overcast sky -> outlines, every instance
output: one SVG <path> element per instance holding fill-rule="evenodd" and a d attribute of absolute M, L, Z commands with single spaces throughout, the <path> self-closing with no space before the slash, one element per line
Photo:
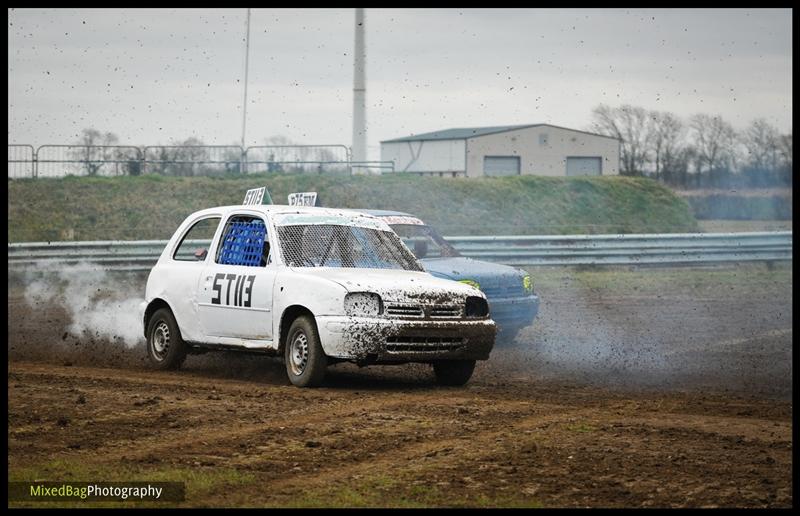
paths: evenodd
<path fill-rule="evenodd" d="M 628 103 L 687 116 L 700 112 L 721 115 L 739 129 L 761 116 L 785 132 L 791 131 L 792 91 L 791 10 L 560 10 L 366 9 L 368 141 L 371 159 L 378 159 L 380 140 L 446 128 L 534 123 L 548 123 L 581 129 L 589 128 L 592 108 L 601 103 L 613 105 Z M 84 127 L 117 133 L 122 144 L 162 144 L 194 136 L 209 144 L 231 144 L 240 141 L 244 67 L 245 9 L 141 10 L 118 9 L 64 10 L 13 9 L 8 12 L 8 143 L 73 143 Z M 252 9 L 247 145 L 263 144 L 266 137 L 282 135 L 302 144 L 351 143 L 354 9 Z"/>

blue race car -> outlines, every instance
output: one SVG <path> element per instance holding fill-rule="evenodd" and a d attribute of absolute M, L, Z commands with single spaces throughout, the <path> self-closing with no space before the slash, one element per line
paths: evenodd
<path fill-rule="evenodd" d="M 436 231 L 414 216 L 403 212 L 379 210 L 357 210 L 382 218 L 403 240 L 421 262 L 427 271 L 434 276 L 467 283 L 481 290 L 486 296 L 489 303 L 491 316 L 499 328 L 497 342 L 512 342 L 520 330 L 532 324 L 539 308 L 539 298 L 533 290 L 533 282 L 527 272 L 508 266 L 464 257 L 446 241 Z"/>

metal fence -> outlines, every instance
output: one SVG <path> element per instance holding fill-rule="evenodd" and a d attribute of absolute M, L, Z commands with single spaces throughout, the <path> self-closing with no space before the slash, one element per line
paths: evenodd
<path fill-rule="evenodd" d="M 352 173 L 349 164 L 351 160 L 350 149 L 344 145 L 333 144 L 329 145 L 276 145 L 252 146 L 247 148 L 245 153 L 246 171 L 251 172 L 261 171 L 274 172 L 294 171 L 324 173 Z"/>
<path fill-rule="evenodd" d="M 35 149 L 30 145 L 18 145 L 8 144 L 8 178 L 35 177 Z"/>
<path fill-rule="evenodd" d="M 240 146 L 185 146 L 171 145 L 167 146 L 144 146 L 142 169 L 143 173 L 173 176 L 218 176 L 242 173 L 244 153 Z"/>
<path fill-rule="evenodd" d="M 134 146 L 76 145 L 43 145 L 35 149 L 30 145 L 8 144 L 8 178 L 62 177 L 69 176 L 113 176 L 151 174 L 174 176 L 221 176 L 270 172 L 334 174 L 377 174 L 394 171 L 394 163 L 390 161 L 352 161 L 350 150 L 346 145 L 278 145 L 242 147 L 234 145 L 167 145 L 138 147 Z"/>
<path fill-rule="evenodd" d="M 62 177 L 70 175 L 79 176 L 106 176 L 139 175 L 142 159 L 142 150 L 134 146 L 116 146 L 42 145 L 35 152 L 35 168 L 34 177 Z"/>
<path fill-rule="evenodd" d="M 544 236 L 460 236 L 444 237 L 465 256 L 512 265 L 540 266 L 589 265 L 671 265 L 761 261 L 770 262 L 792 260 L 792 232 L 778 232 L 695 234 L 576 235 Z M 111 270 L 147 270 L 152 267 L 166 245 L 166 240 L 138 241 L 8 243 L 8 269 L 34 266 L 38 269 L 57 268 L 84 262 L 95 263 Z"/>

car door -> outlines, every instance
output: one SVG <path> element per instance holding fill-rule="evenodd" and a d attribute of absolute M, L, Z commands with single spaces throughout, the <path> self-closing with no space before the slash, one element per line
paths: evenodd
<path fill-rule="evenodd" d="M 196 324 L 197 316 L 197 305 L 196 290 L 205 266 L 206 256 L 222 220 L 221 214 L 211 214 L 198 217 L 190 221 L 173 248 L 169 250 L 170 257 L 160 265 L 159 273 L 162 278 L 163 290 L 156 295 L 166 298 L 173 312 L 184 339 L 188 341 L 202 341 L 204 336 L 201 328 Z"/>
<path fill-rule="evenodd" d="M 227 219 L 212 255 L 206 262 L 198 287 L 198 320 L 206 335 L 212 337 L 272 341 L 272 318 L 273 288 L 277 270 L 271 259 L 271 237 L 268 233 L 268 226 L 263 215 L 243 211 L 232 213 Z"/>

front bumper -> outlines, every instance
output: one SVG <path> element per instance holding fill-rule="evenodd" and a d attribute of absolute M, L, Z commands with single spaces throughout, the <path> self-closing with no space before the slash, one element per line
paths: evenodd
<path fill-rule="evenodd" d="M 496 325 L 491 319 L 473 320 L 410 320 L 373 317 L 317 316 L 316 321 L 322 346 L 327 356 L 365 363 L 384 363 L 425 362 L 433 360 L 454 359 L 487 360 L 494 345 Z"/>
<path fill-rule="evenodd" d="M 490 316 L 497 323 L 498 331 L 515 331 L 531 324 L 538 313 L 540 300 L 537 294 L 524 297 L 498 298 L 489 298 Z"/>

